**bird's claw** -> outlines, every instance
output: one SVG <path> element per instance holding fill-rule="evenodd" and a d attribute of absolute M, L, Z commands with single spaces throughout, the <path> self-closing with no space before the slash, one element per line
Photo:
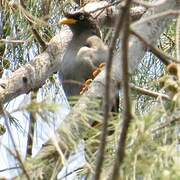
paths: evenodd
<path fill-rule="evenodd" d="M 82 90 L 81 88 L 80 95 L 81 95 L 88 90 L 91 83 L 92 83 L 93 79 L 88 79 L 88 81 L 87 79 L 83 85 L 82 86 Z M 93 76 L 94 78 L 101 72 L 105 65 L 105 63 L 101 63 L 98 67 L 98 68 L 93 71 Z"/>
<path fill-rule="evenodd" d="M 80 95 L 81 95 L 89 89 L 89 87 L 93 80 L 92 79 L 88 79 L 88 81 L 87 79 L 83 85 L 82 86 L 82 90 L 81 88 Z"/>
<path fill-rule="evenodd" d="M 105 63 L 101 63 L 98 67 L 98 68 L 93 71 L 93 76 L 94 78 L 101 72 L 105 65 Z"/>

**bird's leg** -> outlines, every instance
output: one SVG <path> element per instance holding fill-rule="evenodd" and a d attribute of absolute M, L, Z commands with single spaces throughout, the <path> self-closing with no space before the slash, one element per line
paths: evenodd
<path fill-rule="evenodd" d="M 95 69 L 92 74 L 93 74 L 93 79 L 87 79 L 83 85 L 81 91 L 80 90 L 80 95 L 81 95 L 88 90 L 90 85 L 95 77 L 102 71 L 105 65 L 105 63 L 101 63 L 98 67 L 98 68 Z"/>

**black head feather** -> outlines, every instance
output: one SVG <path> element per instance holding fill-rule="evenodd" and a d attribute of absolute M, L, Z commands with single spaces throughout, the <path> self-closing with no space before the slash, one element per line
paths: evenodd
<path fill-rule="evenodd" d="M 77 12 L 69 13 L 65 13 L 65 17 L 68 19 L 72 19 L 76 20 L 76 23 L 70 24 L 68 24 L 68 25 L 72 31 L 72 32 L 80 34 L 81 33 L 85 32 L 87 30 L 92 30 L 93 34 L 98 36 L 100 37 L 101 35 L 99 27 L 97 23 L 96 19 L 93 18 L 91 14 L 83 11 L 79 11 Z"/>

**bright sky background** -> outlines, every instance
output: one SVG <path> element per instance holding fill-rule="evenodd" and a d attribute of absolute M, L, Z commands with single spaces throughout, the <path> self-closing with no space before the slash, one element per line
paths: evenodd
<path fill-rule="evenodd" d="M 37 126 L 34 140 L 33 151 L 33 156 L 40 150 L 42 146 L 49 138 L 53 136 L 53 133 L 68 113 L 69 111 L 69 106 L 62 90 L 60 83 L 55 85 L 50 84 L 44 86 L 46 87 L 41 88 L 38 94 L 38 101 L 47 100 L 51 103 L 55 102 L 55 103 L 59 104 L 59 108 L 57 113 L 52 114 L 48 118 L 48 122 L 52 123 L 46 123 L 42 120 L 40 116 L 37 116 Z M 18 120 L 19 124 L 22 128 L 16 128 L 13 124 L 9 125 L 11 131 L 15 142 L 17 147 L 23 158 L 25 157 L 26 147 L 27 135 L 29 123 L 29 115 L 27 111 L 22 111 L 12 112 L 16 109 L 20 109 L 27 104 L 30 103 L 30 95 L 21 95 L 10 102 L 6 108 L 9 113 Z M 12 142 L 7 129 L 6 128 L 6 133 L 2 136 L 0 136 L 0 151 L 1 155 L 0 162 L 0 170 L 16 166 L 16 162 L 13 157 L 6 149 L 5 147 L 10 148 L 8 149 L 13 150 Z M 71 165 L 63 169 L 59 176 L 59 177 L 63 177 L 66 173 L 70 172 L 75 168 L 77 168 L 77 163 L 79 167 L 85 163 L 83 148 L 83 144 L 82 142 L 79 148 L 78 147 L 77 153 L 69 159 Z M 18 170 L 9 170 L 4 172 L 0 172 L 0 177 L 10 178 L 18 174 Z M 0 123 L 5 125 L 4 118 L 0 118 Z M 75 179 L 74 173 L 67 179 Z M 60 88 L 56 87 L 59 86 Z"/>

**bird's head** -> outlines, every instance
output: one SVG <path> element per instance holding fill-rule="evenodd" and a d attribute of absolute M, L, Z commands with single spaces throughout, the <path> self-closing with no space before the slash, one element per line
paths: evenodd
<path fill-rule="evenodd" d="M 64 18 L 59 21 L 59 24 L 64 25 L 68 25 L 72 31 L 72 32 L 80 34 L 81 33 L 85 32 L 87 30 L 92 30 L 90 29 L 94 30 L 96 35 L 100 36 L 100 31 L 97 25 L 96 20 L 88 13 L 83 11 L 79 12 L 81 11 L 77 12 L 71 13 L 66 13 Z"/>

